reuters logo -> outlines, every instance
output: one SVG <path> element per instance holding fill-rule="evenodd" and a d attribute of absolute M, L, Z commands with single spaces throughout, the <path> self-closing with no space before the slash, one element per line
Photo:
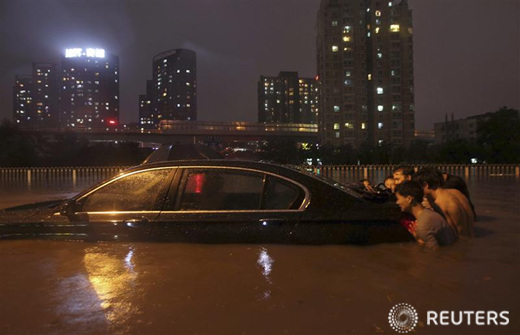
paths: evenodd
<path fill-rule="evenodd" d="M 390 310 L 388 319 L 390 325 L 396 332 L 401 333 L 407 333 L 415 328 L 417 324 L 418 320 L 418 315 L 414 307 L 405 303 L 401 303 L 396 305 Z"/>

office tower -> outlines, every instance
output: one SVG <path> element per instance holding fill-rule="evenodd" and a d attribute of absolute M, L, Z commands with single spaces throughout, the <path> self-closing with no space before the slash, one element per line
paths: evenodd
<path fill-rule="evenodd" d="M 74 49 L 67 49 L 61 63 L 62 75 L 59 107 L 60 111 L 59 120 L 61 127 L 80 129 L 104 129 L 116 126 L 119 122 L 119 61 L 117 56 L 106 53 L 104 49 L 86 49 L 76 48 Z"/>
<path fill-rule="evenodd" d="M 156 55 L 153 59 L 153 93 L 154 115 L 156 126 L 162 120 L 189 120 L 193 121 L 197 120 L 196 58 L 195 52 L 187 49 L 174 49 Z"/>
<path fill-rule="evenodd" d="M 299 78 L 298 72 L 280 72 L 277 77 L 271 77 L 261 76 L 258 85 L 258 121 L 269 123 L 316 123 L 316 117 L 318 105 L 318 94 L 316 80 L 309 78 Z"/>
<path fill-rule="evenodd" d="M 398 1 L 364 0 L 321 0 L 318 14 L 317 55 L 317 67 L 320 84 L 320 112 L 319 122 L 321 142 L 336 145 L 350 145 L 356 148 L 363 144 L 375 145 L 408 146 L 413 137 L 414 127 L 414 102 L 413 81 L 412 16 L 406 0 Z"/>
<path fill-rule="evenodd" d="M 158 127 L 157 126 L 156 116 L 154 118 L 153 91 L 153 80 L 147 80 L 146 85 L 146 94 L 142 95 L 139 95 L 139 126 L 142 128 L 147 128 L 149 129 Z"/>

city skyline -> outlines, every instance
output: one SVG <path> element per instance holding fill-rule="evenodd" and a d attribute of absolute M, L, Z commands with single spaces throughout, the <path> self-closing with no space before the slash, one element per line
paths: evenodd
<path fill-rule="evenodd" d="M 33 62 L 56 62 L 65 48 L 83 46 L 101 47 L 120 57 L 121 89 L 121 123 L 138 122 L 138 97 L 145 92 L 153 56 L 162 51 L 178 48 L 194 49 L 198 57 L 198 119 L 210 121 L 255 121 L 257 116 L 257 82 L 260 75 L 273 74 L 282 71 L 298 71 L 301 77 L 314 77 L 316 73 L 316 18 L 319 1 L 205 1 L 136 1 L 130 2 L 114 1 L 103 5 L 101 13 L 87 1 L 68 2 L 55 0 L 33 1 L 4 1 L 0 3 L 0 18 L 3 26 L 0 59 L 0 118 L 12 119 L 11 96 L 15 75 L 29 74 Z M 503 106 L 519 109 L 519 34 L 518 1 L 463 1 L 441 2 L 409 0 L 413 16 L 415 77 L 416 129 L 433 129 L 433 122 L 442 121 L 445 114 L 454 114 L 458 118 L 494 111 Z M 32 22 L 40 23 L 37 31 Z"/>

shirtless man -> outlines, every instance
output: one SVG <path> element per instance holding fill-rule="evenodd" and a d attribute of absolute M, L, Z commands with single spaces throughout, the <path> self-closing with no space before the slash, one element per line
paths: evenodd
<path fill-rule="evenodd" d="M 423 168 L 414 174 L 413 180 L 417 181 L 423 188 L 424 193 L 433 208 L 438 211 L 443 215 L 450 226 L 456 230 L 460 236 L 474 236 L 474 218 L 472 210 L 468 200 L 460 191 L 453 189 L 446 189 L 442 188 L 443 179 L 442 174 L 438 170 L 430 168 Z"/>

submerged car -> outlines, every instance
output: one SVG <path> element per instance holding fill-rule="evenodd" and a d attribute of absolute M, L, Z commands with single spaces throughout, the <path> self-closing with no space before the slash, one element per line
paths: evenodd
<path fill-rule="evenodd" d="M 360 244 L 411 240 L 411 236 L 400 223 L 401 215 L 399 208 L 394 203 L 366 200 L 353 190 L 341 185 L 295 169 L 274 164 L 248 161 L 208 160 L 192 161 L 172 161 L 147 164 L 132 168 L 89 189 L 68 200 L 19 206 L 0 211 L 0 239 L 23 238 L 52 238 L 94 240 L 143 240 L 212 243 L 296 243 L 329 244 L 354 243 Z"/>

